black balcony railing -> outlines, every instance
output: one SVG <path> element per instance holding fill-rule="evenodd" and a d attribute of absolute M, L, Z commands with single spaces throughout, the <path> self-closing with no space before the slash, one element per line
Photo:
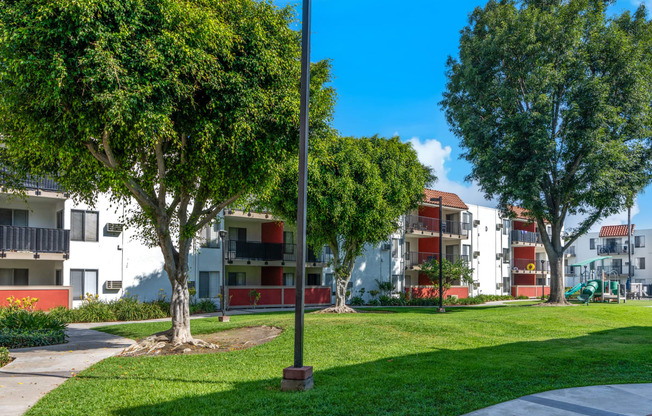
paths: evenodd
<path fill-rule="evenodd" d="M 37 190 L 55 192 L 63 193 L 64 189 L 54 180 L 46 177 L 40 177 L 29 175 L 27 175 L 18 180 L 18 184 L 27 190 Z M 12 176 L 13 174 L 10 170 L 5 167 L 1 167 L 0 170 L 0 185 L 4 187 L 10 187 L 14 184 L 4 180 L 7 176 Z"/>
<path fill-rule="evenodd" d="M 426 217 L 414 215 L 408 215 L 406 218 L 406 225 L 408 230 L 412 232 L 417 231 L 421 231 L 439 233 L 439 218 Z M 442 223 L 442 232 L 445 234 L 450 234 L 462 236 L 468 236 L 469 224 L 457 221 L 445 220 Z"/>
<path fill-rule="evenodd" d="M 68 253 L 70 245 L 70 230 L 12 226 L 6 225 L 0 225 L 0 250 L 5 251 L 18 251 L 40 253 Z"/>
<path fill-rule="evenodd" d="M 526 231 L 520 230 L 511 230 L 511 239 L 513 243 L 539 244 L 543 244 L 539 233 L 535 232 Z"/>
<path fill-rule="evenodd" d="M 424 263 L 433 259 L 439 260 L 439 254 L 435 253 L 415 252 L 407 252 L 406 255 L 406 267 L 411 267 L 418 266 Z M 444 255 L 444 259 L 452 263 L 454 263 L 461 259 L 466 263 L 470 262 L 469 261 L 469 255 L 449 254 Z"/>
<path fill-rule="evenodd" d="M 534 272 L 539 273 L 546 272 L 546 273 L 550 271 L 550 264 L 548 260 L 544 261 L 528 259 L 513 259 L 512 264 L 512 270 L 515 272 Z"/>
<path fill-rule="evenodd" d="M 575 246 L 571 246 L 566 250 L 566 254 L 569 256 L 576 256 L 576 251 Z"/>
<path fill-rule="evenodd" d="M 228 243 L 228 260 L 235 260 L 276 261 L 296 261 L 296 244 L 274 243 L 270 243 L 230 240 Z M 330 258 L 330 254 L 324 250 L 320 253 L 316 253 L 308 246 L 306 256 L 307 262 L 312 263 L 320 263 L 327 262 Z"/>
<path fill-rule="evenodd" d="M 626 275 L 627 273 L 627 268 L 622 265 L 612 265 L 608 266 L 598 266 L 596 267 L 597 277 L 601 276 L 603 270 L 606 275 Z"/>
<path fill-rule="evenodd" d="M 606 245 L 597 245 L 597 254 L 600 255 L 627 254 L 628 252 L 628 246 L 620 244 L 610 244 Z M 633 249 L 632 252 L 633 254 Z"/>

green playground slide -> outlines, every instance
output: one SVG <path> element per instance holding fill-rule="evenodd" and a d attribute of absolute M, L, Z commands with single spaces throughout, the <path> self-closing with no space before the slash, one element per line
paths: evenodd
<path fill-rule="evenodd" d="M 573 287 L 566 292 L 565 293 L 565 297 L 567 298 L 569 297 L 584 287 L 586 285 L 583 283 L 581 283 Z"/>
<path fill-rule="evenodd" d="M 585 286 L 582 291 L 577 297 L 578 300 L 584 303 L 588 303 L 598 291 L 601 293 L 601 281 L 595 280 L 590 280 Z"/>

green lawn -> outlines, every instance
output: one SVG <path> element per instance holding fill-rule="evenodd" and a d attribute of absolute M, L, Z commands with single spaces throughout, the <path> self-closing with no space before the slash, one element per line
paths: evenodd
<path fill-rule="evenodd" d="M 315 389 L 309 392 L 285 393 L 280 391 L 281 370 L 292 363 L 293 314 L 283 313 L 235 316 L 230 324 L 221 324 L 215 319 L 192 320 L 193 334 L 206 333 L 234 327 L 267 324 L 285 328 L 284 333 L 272 342 L 247 350 L 211 355 L 130 358 L 110 358 L 70 379 L 39 402 L 27 415 L 156 415 L 321 415 L 418 414 L 457 415 L 527 394 L 553 389 L 596 384 L 652 382 L 652 306 L 652 302 L 633 301 L 623 305 L 592 305 L 561 308 L 525 306 L 450 308 L 446 314 L 435 314 L 432 308 L 397 309 L 391 314 L 369 313 L 339 316 L 310 314 L 306 316 L 305 364 L 314 366 Z M 104 327 L 104 331 L 133 338 L 140 338 L 169 327 L 165 322 Z"/>

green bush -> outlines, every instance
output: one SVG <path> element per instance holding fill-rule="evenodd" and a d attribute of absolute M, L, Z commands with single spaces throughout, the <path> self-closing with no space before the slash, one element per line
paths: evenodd
<path fill-rule="evenodd" d="M 65 334 L 66 324 L 60 319 L 40 311 L 27 310 L 23 309 L 6 308 L 0 319 L 0 346 L 8 348 L 16 348 L 31 347 L 65 343 L 67 335 Z"/>
<path fill-rule="evenodd" d="M 364 305 L 364 301 L 362 297 L 363 296 L 353 296 L 350 301 L 350 305 L 355 306 L 362 306 Z"/>
<path fill-rule="evenodd" d="M 516 299 L 520 300 L 524 300 L 529 299 L 529 297 L 524 295 L 519 295 Z"/>
<path fill-rule="evenodd" d="M 36 330 L 14 329 L 0 328 L 0 346 L 8 348 L 19 348 L 43 346 L 66 343 L 67 336 L 63 330 L 48 329 Z"/>
<path fill-rule="evenodd" d="M 167 317 L 168 313 L 160 308 L 156 303 L 141 302 L 132 297 L 126 297 L 118 300 L 109 302 L 108 305 L 117 321 L 132 321 L 154 319 Z"/>
<path fill-rule="evenodd" d="M 371 299 L 368 303 L 369 306 L 380 306 L 381 304 L 379 300 L 377 299 Z"/>
<path fill-rule="evenodd" d="M 195 302 L 191 302 L 190 307 L 190 314 L 206 313 L 210 313 L 215 312 L 218 310 L 214 302 L 210 299 L 204 299 Z"/>
<path fill-rule="evenodd" d="M 0 347 L 0 367 L 2 367 L 7 364 L 11 361 L 11 357 L 9 356 L 9 352 L 8 348 L 4 347 Z"/>

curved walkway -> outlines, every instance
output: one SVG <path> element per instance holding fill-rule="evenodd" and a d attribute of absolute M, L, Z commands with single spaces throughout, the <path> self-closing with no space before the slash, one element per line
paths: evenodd
<path fill-rule="evenodd" d="M 469 413 L 465 416 L 575 416 L 581 415 L 588 416 L 652 416 L 652 383 L 646 384 L 628 384 L 593 386 L 554 390 L 526 396 Z"/>
<path fill-rule="evenodd" d="M 71 326 L 68 328 L 69 342 L 65 344 L 31 348 L 13 349 L 10 355 L 16 359 L 0 369 L 0 415 L 5 416 L 21 415 L 37 402 L 41 397 L 77 373 L 106 358 L 115 355 L 135 342 L 132 340 L 89 329 Z"/>

